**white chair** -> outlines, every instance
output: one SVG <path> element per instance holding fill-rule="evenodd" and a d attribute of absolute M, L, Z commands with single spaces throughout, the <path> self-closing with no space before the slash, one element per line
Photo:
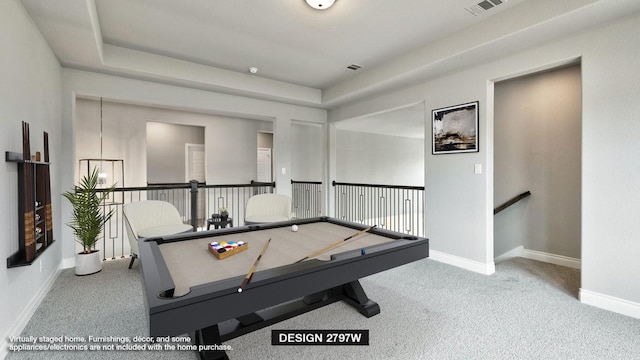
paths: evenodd
<path fill-rule="evenodd" d="M 170 235 L 191 231 L 193 230 L 191 225 L 184 224 L 177 209 L 171 204 L 164 201 L 150 200 L 127 203 L 123 207 L 124 220 L 132 253 L 132 258 L 128 268 L 131 269 L 134 261 L 138 256 L 138 239 L 143 238 Z"/>
<path fill-rule="evenodd" d="M 285 195 L 275 194 L 261 194 L 250 197 L 247 202 L 245 210 L 245 224 L 252 224 L 267 223 L 290 220 L 291 218 L 291 199 Z"/>

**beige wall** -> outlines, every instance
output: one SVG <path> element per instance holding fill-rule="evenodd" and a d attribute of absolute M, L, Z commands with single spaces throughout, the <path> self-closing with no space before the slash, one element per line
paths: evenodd
<path fill-rule="evenodd" d="M 580 217 L 581 195 L 581 79 L 580 65 L 500 82 L 494 85 L 494 205 L 499 205 L 521 192 L 528 190 L 534 195 L 496 215 L 494 221 L 494 255 L 498 256 L 519 246 L 532 250 L 580 259 L 581 226 Z"/>
<path fill-rule="evenodd" d="M 636 35 L 640 27 L 640 17 L 636 14 L 625 18 L 470 68 L 450 73 L 414 86 L 333 109 L 329 112 L 329 120 L 333 122 L 365 115 L 424 101 L 427 110 L 470 101 L 480 100 L 480 153 L 439 156 L 427 155 L 425 159 L 426 233 L 430 240 L 430 257 L 478 272 L 491 273 L 495 271 L 493 250 L 494 236 L 494 187 L 493 170 L 494 82 L 580 60 L 582 77 L 581 239 L 581 283 L 580 298 L 582 302 L 640 318 L 640 284 L 632 274 L 640 273 L 638 234 L 640 230 L 640 202 L 633 200 L 640 198 L 640 166 L 640 143 L 637 138 L 640 128 L 640 84 L 637 80 L 640 45 Z M 485 171 L 481 174 L 474 174 L 474 164 L 481 164 Z M 432 146 L 429 139 L 425 146 Z"/>
<path fill-rule="evenodd" d="M 57 276 L 61 253 L 62 227 L 66 227 L 61 219 L 62 196 L 56 196 L 71 187 L 62 186 L 60 182 L 62 157 L 61 152 L 64 137 L 61 131 L 61 67 L 39 31 L 19 1 L 3 1 L 0 5 L 0 137 L 1 151 L 22 152 L 22 141 L 21 120 L 30 124 L 31 153 L 42 152 L 44 147 L 43 132 L 48 132 L 49 141 L 53 222 L 54 244 L 46 249 L 36 260 L 33 265 L 16 268 L 7 268 L 5 260 L 18 250 L 18 167 L 16 163 L 4 162 L 0 168 L 0 211 L 0 257 L 3 263 L 0 269 L 0 359 L 4 358 L 8 350 L 9 336 L 17 336 L 26 325 L 36 304 L 42 300 Z"/>
<path fill-rule="evenodd" d="M 303 124 L 299 122 L 292 122 L 291 131 L 292 129 L 291 142 L 293 151 L 291 152 L 292 162 L 291 174 L 292 180 L 301 181 L 323 181 L 325 172 L 324 170 L 325 158 L 325 129 L 323 125 L 315 124 Z"/>
<path fill-rule="evenodd" d="M 336 159 L 336 173 L 335 180 L 341 182 L 409 186 L 424 186 L 424 139 L 411 138 L 342 130 L 336 130 L 336 151 L 339 155 Z"/>
<path fill-rule="evenodd" d="M 186 170 L 186 144 L 197 144 L 204 145 L 204 127 L 198 126 L 178 125 L 159 122 L 147 122 L 147 183 L 183 183 L 189 180 L 185 178 Z"/>
<path fill-rule="evenodd" d="M 147 133 L 147 123 L 151 123 L 180 126 L 187 128 L 198 128 L 203 131 L 206 157 L 206 175 L 207 183 L 214 184 L 248 183 L 256 178 L 256 134 L 260 131 L 271 131 L 272 122 L 259 120 L 235 118 L 148 106 L 126 104 L 103 100 L 103 158 L 124 159 L 125 173 L 125 187 L 146 186 L 148 182 L 184 182 L 184 145 L 179 149 L 172 145 L 175 151 L 180 151 L 180 166 L 168 165 L 171 159 L 165 158 L 165 166 L 152 159 L 155 155 L 161 155 L 158 149 L 164 147 L 160 142 L 150 147 L 155 154 L 148 160 Z M 100 100 L 78 98 L 76 102 L 76 143 L 75 154 L 77 159 L 88 158 L 100 158 Z M 170 178 L 162 177 L 157 172 L 164 167 L 169 172 L 176 174 Z"/>

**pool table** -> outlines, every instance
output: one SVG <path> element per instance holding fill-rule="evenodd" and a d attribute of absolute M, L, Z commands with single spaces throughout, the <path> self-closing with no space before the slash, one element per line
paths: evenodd
<path fill-rule="evenodd" d="M 143 284 L 150 336 L 170 336 L 189 333 L 196 344 L 217 344 L 317 308 L 342 300 L 351 305 L 365 316 L 370 317 L 380 312 L 379 306 L 367 297 L 358 279 L 424 258 L 429 256 L 428 239 L 398 233 L 378 228 L 372 229 L 346 241 L 341 241 L 368 227 L 327 217 L 317 218 L 205 231 L 139 240 L 139 256 L 141 260 Z M 220 260 L 207 249 L 210 242 L 245 241 L 249 246 L 246 250 Z M 257 265 L 249 283 L 238 293 L 239 287 L 269 238 L 269 244 Z M 315 257 L 299 261 L 309 255 L 336 242 L 340 245 Z M 227 358 L 223 351 L 199 354 L 204 358 Z M 292 231 L 292 224 L 297 224 L 297 231 Z"/>

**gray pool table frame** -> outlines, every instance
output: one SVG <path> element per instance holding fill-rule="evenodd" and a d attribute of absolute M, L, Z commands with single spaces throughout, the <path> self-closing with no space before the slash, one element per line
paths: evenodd
<path fill-rule="evenodd" d="M 315 222 L 328 222 L 360 231 L 368 226 L 326 217 L 317 218 L 191 233 L 157 238 L 141 239 L 139 243 L 139 256 L 141 260 L 143 288 L 150 336 L 160 336 L 192 334 L 195 344 L 217 344 L 340 300 L 347 302 L 365 316 L 370 317 L 380 312 L 379 306 L 367 297 L 358 280 L 364 277 L 430 256 L 428 239 L 403 234 L 377 228 L 369 232 L 394 240 L 387 243 L 366 247 L 363 255 L 359 249 L 332 255 L 330 261 L 310 260 L 257 272 L 241 294 L 236 291 L 245 276 L 238 276 L 192 287 L 189 293 L 180 297 L 173 298 L 174 283 L 158 246 L 164 243 L 276 228 Z M 227 358 L 223 351 L 199 354 L 203 358 Z"/>

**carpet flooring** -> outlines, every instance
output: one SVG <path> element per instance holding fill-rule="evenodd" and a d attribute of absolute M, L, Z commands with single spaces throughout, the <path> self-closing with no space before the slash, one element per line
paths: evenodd
<path fill-rule="evenodd" d="M 496 273 L 488 277 L 427 259 L 362 279 L 362 284 L 369 297 L 380 305 L 382 313 L 370 318 L 365 318 L 345 303 L 339 302 L 226 342 L 233 349 L 226 352 L 232 360 L 257 359 L 530 359 L 640 359 L 640 320 L 582 304 L 577 299 L 581 276 L 578 270 L 521 258 L 514 258 L 496 265 Z M 148 334 L 138 260 L 131 271 L 127 269 L 128 259 L 105 262 L 102 272 L 91 276 L 77 277 L 70 268 L 63 271 L 24 330 L 22 336 L 74 337 L 109 336 L 132 339 Z M 370 346 L 271 346 L 271 329 L 318 329 L 339 330 L 368 329 L 370 333 Z M 9 352 L 8 360 L 31 359 L 198 359 L 193 351 L 56 350 Z"/>

